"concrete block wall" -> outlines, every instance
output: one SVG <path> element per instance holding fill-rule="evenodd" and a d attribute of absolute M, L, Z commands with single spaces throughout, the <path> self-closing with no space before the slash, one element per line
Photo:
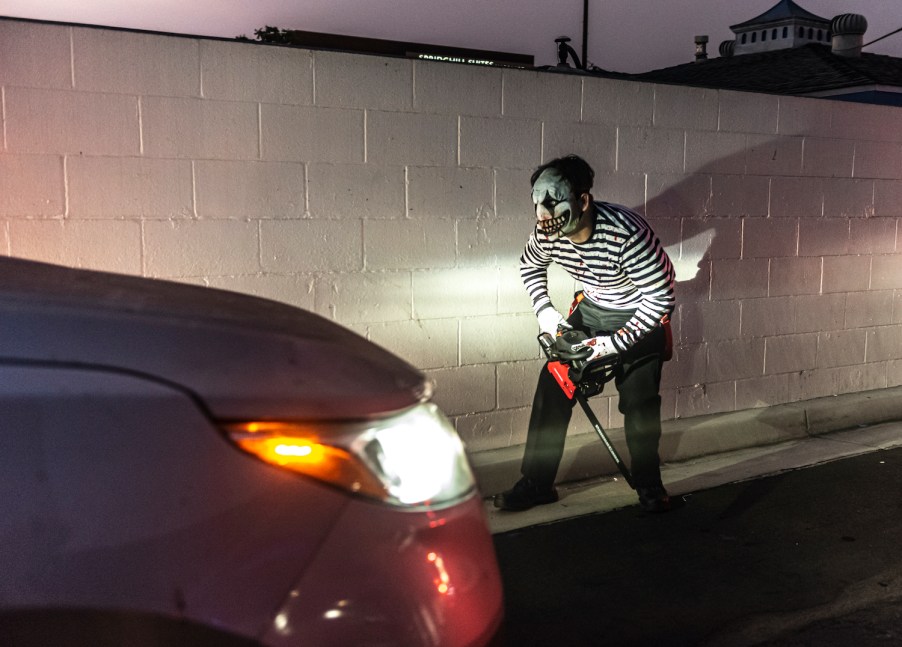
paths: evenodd
<path fill-rule="evenodd" d="M 400 354 L 436 381 L 436 400 L 450 414 L 471 453 L 523 443 L 539 360 L 535 322 L 515 267 L 533 221 L 527 178 L 534 166 L 569 151 L 585 156 L 597 171 L 596 196 L 646 212 L 678 267 L 675 359 L 664 369 L 664 416 L 670 420 L 902 385 L 902 112 L 898 108 L 639 83 L 536 71 L 485 68 L 4 19 L 0 21 L 0 91 L 2 127 L 0 154 L 0 252 L 70 265 L 172 279 L 262 295 L 313 310 Z M 599 396 L 593 406 L 605 427 L 622 426 L 616 394 Z M 576 285 L 555 269 L 551 291 L 564 310 Z M 575 419 L 573 435 L 590 429 Z"/>

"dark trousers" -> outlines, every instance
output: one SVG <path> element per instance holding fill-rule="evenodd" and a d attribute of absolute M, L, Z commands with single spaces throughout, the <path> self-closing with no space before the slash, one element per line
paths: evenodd
<path fill-rule="evenodd" d="M 619 394 L 619 410 L 624 416 L 624 432 L 630 456 L 630 467 L 636 488 L 661 485 L 660 464 L 658 450 L 661 434 L 661 400 L 659 390 L 666 338 L 663 329 L 659 326 L 621 356 L 621 362 L 614 372 L 614 382 Z M 563 453 L 567 429 L 576 400 L 569 399 L 545 366 L 541 371 L 534 397 L 521 473 L 542 485 L 553 485 Z M 632 316 L 633 312 L 602 309 L 584 299 L 567 321 L 574 327 L 581 329 L 589 336 L 610 334 L 616 331 Z"/>

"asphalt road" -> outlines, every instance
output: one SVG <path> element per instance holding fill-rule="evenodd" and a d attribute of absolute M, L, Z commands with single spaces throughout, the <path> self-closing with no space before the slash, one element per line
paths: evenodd
<path fill-rule="evenodd" d="M 902 645 L 902 447 L 867 454 L 687 495 L 685 505 L 664 515 L 644 515 L 637 506 L 497 534 L 494 538 L 505 586 L 506 617 L 502 645 L 626 646 L 630 645 L 732 647 L 751 645 L 794 646 Z"/>

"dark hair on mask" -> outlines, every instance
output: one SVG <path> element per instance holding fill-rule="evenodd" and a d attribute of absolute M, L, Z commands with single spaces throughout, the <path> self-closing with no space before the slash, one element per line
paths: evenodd
<path fill-rule="evenodd" d="M 588 163 L 579 156 L 571 154 L 566 156 L 554 159 L 538 167 L 533 173 L 530 181 L 533 186 L 540 175 L 547 169 L 556 170 L 563 178 L 569 182 L 574 193 L 578 195 L 591 192 L 594 180 L 594 171 Z"/>

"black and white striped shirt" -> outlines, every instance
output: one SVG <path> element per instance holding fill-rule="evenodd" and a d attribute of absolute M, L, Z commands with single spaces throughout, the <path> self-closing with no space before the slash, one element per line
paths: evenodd
<path fill-rule="evenodd" d="M 596 216 L 593 233 L 585 243 L 575 244 L 564 236 L 551 240 L 536 227 L 530 237 L 520 260 L 520 273 L 536 313 L 551 305 L 547 284 L 547 267 L 555 261 L 571 276 L 582 283 L 585 296 L 600 307 L 617 310 L 635 310 L 635 315 L 611 338 L 615 346 L 622 351 L 630 347 L 658 325 L 674 308 L 674 269 L 660 241 L 642 216 L 623 206 L 595 201 Z"/>

